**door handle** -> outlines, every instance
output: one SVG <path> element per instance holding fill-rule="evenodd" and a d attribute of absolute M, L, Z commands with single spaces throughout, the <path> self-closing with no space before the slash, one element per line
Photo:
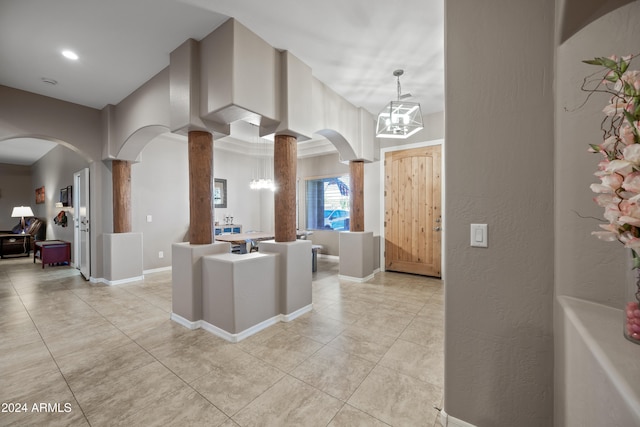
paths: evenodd
<path fill-rule="evenodd" d="M 441 227 L 437 226 L 438 227 L 434 227 L 433 230 L 436 231 L 441 231 Z"/>

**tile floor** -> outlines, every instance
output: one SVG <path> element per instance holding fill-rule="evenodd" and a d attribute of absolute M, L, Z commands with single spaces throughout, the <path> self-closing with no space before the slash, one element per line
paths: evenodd
<path fill-rule="evenodd" d="M 380 273 L 367 283 L 342 282 L 337 277 L 337 262 L 321 258 L 313 284 L 313 311 L 289 323 L 279 323 L 239 343 L 231 344 L 202 330 L 190 331 L 169 320 L 171 305 L 171 272 L 147 274 L 143 281 L 117 286 L 95 285 L 83 280 L 73 268 L 63 266 L 42 268 L 27 258 L 0 260 L 0 404 L 0 425 L 37 426 L 268 426 L 438 426 L 436 406 L 441 407 L 443 379 L 443 288 L 440 280 L 393 273 Z"/>

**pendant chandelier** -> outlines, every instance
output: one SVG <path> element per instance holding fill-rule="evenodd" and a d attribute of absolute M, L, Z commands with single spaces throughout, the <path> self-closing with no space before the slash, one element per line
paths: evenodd
<path fill-rule="evenodd" d="M 256 158 L 256 163 L 254 168 L 252 180 L 250 182 L 250 189 L 257 190 L 267 189 L 275 192 L 275 183 L 273 179 L 273 160 L 270 151 L 269 143 L 265 138 L 256 137 L 255 142 L 258 146 Z"/>
<path fill-rule="evenodd" d="M 378 115 L 376 130 L 376 137 L 385 138 L 399 138 L 404 139 L 409 137 L 423 128 L 423 124 L 420 104 L 416 102 L 403 101 L 403 99 L 411 96 L 411 94 L 401 94 L 400 76 L 405 72 L 401 69 L 393 71 L 393 75 L 397 77 L 397 101 L 391 101 Z"/>

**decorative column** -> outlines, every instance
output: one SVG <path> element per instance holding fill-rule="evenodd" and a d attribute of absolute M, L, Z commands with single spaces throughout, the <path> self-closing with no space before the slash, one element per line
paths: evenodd
<path fill-rule="evenodd" d="M 297 158 L 297 137 L 286 135 L 276 135 L 274 145 L 274 175 L 276 190 L 274 196 L 275 218 L 275 242 L 291 242 L 296 241 L 296 192 Z"/>
<path fill-rule="evenodd" d="M 213 205 L 212 201 L 213 189 L 213 138 L 211 133 L 203 131 L 189 131 L 188 136 L 189 187 L 190 217 L 189 239 L 191 244 L 210 244 L 213 240 Z"/>
<path fill-rule="evenodd" d="M 360 232 L 364 231 L 364 162 L 362 161 L 355 160 L 350 162 L 350 232 Z"/>
<path fill-rule="evenodd" d="M 128 233 L 132 231 L 131 212 L 131 162 L 123 160 L 113 160 L 112 165 L 113 206 L 113 219 L 114 233 Z"/>
<path fill-rule="evenodd" d="M 113 216 L 113 233 L 104 233 L 103 238 L 103 256 L 106 261 L 104 267 L 103 276 L 107 284 L 118 284 L 143 278 L 143 249 L 141 232 L 132 232 L 131 193 L 131 162 L 124 160 L 112 160 Z"/>
<path fill-rule="evenodd" d="M 364 232 L 364 161 L 355 160 L 349 162 L 350 170 L 350 231 L 340 233 L 339 248 L 340 258 L 339 275 L 340 279 L 361 282 L 366 281 L 373 277 L 374 265 L 373 249 L 374 243 L 372 231 Z"/>

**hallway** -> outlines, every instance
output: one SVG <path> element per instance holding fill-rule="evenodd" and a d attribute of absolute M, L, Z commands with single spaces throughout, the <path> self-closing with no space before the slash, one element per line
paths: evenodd
<path fill-rule="evenodd" d="M 291 322 L 278 324 L 234 345 L 201 330 L 191 331 L 169 320 L 171 305 L 171 272 L 151 273 L 142 281 L 116 286 L 93 285 L 84 281 L 73 267 L 42 267 L 27 257 L 0 261 L 0 400 L 3 404 L 0 425 L 103 426 L 121 425 L 292 426 L 438 426 L 436 406 L 441 407 L 443 380 L 443 289 L 441 280 L 394 273 L 379 273 L 366 284 L 338 280 L 338 262 L 319 257 L 319 267 L 313 278 L 313 311 Z M 6 412 L 20 409 L 28 413 Z"/>

